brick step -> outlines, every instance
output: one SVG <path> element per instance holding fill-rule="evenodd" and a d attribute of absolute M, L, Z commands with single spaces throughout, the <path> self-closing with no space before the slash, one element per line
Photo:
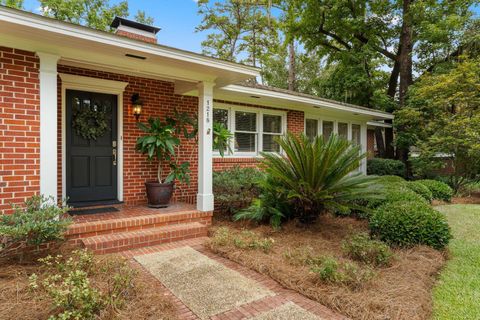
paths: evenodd
<path fill-rule="evenodd" d="M 105 220 L 73 223 L 69 228 L 66 235 L 69 240 L 84 238 L 101 235 L 113 234 L 115 233 L 149 229 L 164 226 L 175 225 L 194 222 L 198 222 L 204 225 L 211 225 L 211 220 L 212 212 L 203 212 L 196 210 L 168 213 L 150 214 L 126 217 L 112 218 Z"/>
<path fill-rule="evenodd" d="M 139 248 L 188 239 L 207 236 L 208 226 L 198 222 L 188 223 L 158 227 L 149 229 L 95 236 L 81 239 L 81 245 L 89 249 L 98 254 L 114 253 Z"/>

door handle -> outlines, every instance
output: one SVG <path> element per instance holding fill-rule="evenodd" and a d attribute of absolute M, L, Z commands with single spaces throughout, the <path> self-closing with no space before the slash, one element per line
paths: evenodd
<path fill-rule="evenodd" d="M 117 164 L 117 143 L 118 142 L 114 141 L 112 143 L 112 152 L 113 166 L 116 166 Z"/>

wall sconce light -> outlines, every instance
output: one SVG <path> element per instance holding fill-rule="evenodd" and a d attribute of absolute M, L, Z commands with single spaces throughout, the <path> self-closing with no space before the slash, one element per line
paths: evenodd
<path fill-rule="evenodd" d="M 140 97 L 138 93 L 134 93 L 131 98 L 133 115 L 134 115 L 137 122 L 139 121 L 139 118 L 142 112 L 143 102 Z"/>

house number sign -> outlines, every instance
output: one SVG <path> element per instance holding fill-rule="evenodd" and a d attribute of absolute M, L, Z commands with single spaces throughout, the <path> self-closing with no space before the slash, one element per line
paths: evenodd
<path fill-rule="evenodd" d="M 210 123 L 210 119 L 211 107 L 210 99 L 206 99 L 206 122 L 207 124 Z M 207 131 L 207 135 L 209 135 L 211 130 L 210 131 L 210 127 Z"/>

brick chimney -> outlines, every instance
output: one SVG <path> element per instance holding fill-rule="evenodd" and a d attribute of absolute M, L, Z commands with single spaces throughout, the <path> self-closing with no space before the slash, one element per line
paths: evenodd
<path fill-rule="evenodd" d="M 114 33 L 118 35 L 127 37 L 132 39 L 139 40 L 150 43 L 157 43 L 156 35 L 160 30 L 160 28 L 144 24 L 134 21 L 119 17 L 115 17 L 112 23 L 111 22 L 111 27 L 115 29 Z"/>

